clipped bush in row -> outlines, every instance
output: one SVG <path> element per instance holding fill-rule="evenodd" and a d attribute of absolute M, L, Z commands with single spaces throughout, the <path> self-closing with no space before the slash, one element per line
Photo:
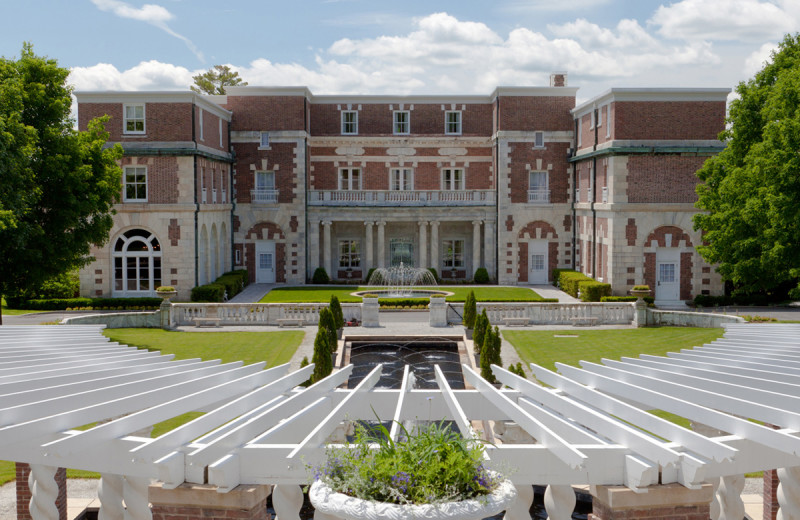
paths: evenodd
<path fill-rule="evenodd" d="M 212 283 L 219 284 L 224 286 L 227 292 L 228 298 L 231 298 L 242 291 L 249 282 L 248 274 L 246 269 L 240 269 L 224 273 Z"/>
<path fill-rule="evenodd" d="M 23 302 L 22 308 L 29 310 L 58 310 L 90 308 L 96 310 L 113 309 L 120 310 L 137 309 L 157 309 L 162 301 L 160 298 L 141 297 L 143 298 L 67 298 L 37 299 L 27 300 Z"/>
<path fill-rule="evenodd" d="M 194 287 L 191 292 L 191 302 L 222 302 L 223 300 L 226 289 L 224 285 L 216 283 L 208 284 Z"/>
<path fill-rule="evenodd" d="M 602 296 L 600 302 L 633 302 L 637 301 L 637 296 Z M 649 304 L 654 304 L 654 297 L 650 296 L 647 296 L 642 299 Z"/>
<path fill-rule="evenodd" d="M 582 273 L 572 270 L 561 270 L 558 277 L 559 283 L 559 287 L 565 292 L 576 298 L 578 297 L 579 285 L 582 282 L 588 281 L 593 282 L 594 280 Z"/>
<path fill-rule="evenodd" d="M 598 282 L 591 279 L 587 281 L 582 281 L 578 283 L 581 301 L 588 302 L 600 302 L 602 297 L 611 295 L 611 285 L 606 283 Z"/>

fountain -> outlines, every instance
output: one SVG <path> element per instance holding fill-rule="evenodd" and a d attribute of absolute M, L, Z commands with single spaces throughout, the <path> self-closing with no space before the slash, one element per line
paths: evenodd
<path fill-rule="evenodd" d="M 376 268 L 367 282 L 368 285 L 385 287 L 385 289 L 362 291 L 354 294 L 360 296 L 367 293 L 372 293 L 384 297 L 394 298 L 429 297 L 436 294 L 449 295 L 448 292 L 428 289 L 415 289 L 415 287 L 437 286 L 437 282 L 433 274 L 427 269 L 404 265 L 402 261 L 398 266 L 392 266 L 388 268 Z"/>

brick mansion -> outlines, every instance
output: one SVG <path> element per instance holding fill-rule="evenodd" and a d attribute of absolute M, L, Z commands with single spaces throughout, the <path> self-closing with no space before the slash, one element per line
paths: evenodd
<path fill-rule="evenodd" d="M 394 96 L 315 95 L 305 87 L 227 87 L 227 96 L 206 96 L 188 92 L 77 92 L 79 127 L 84 131 L 91 118 L 108 114 L 110 142 L 123 145 L 123 190 L 108 244 L 93 251 L 94 261 L 81 271 L 81 293 L 86 296 L 150 296 L 158 285 L 173 285 L 186 300 L 191 290 L 234 268 L 247 268 L 252 282 L 306 284 L 319 266 L 334 280 L 362 281 L 370 268 L 403 264 L 435 268 L 442 279 L 466 280 L 483 266 L 496 283 L 514 285 L 547 283 L 554 268 L 573 268 L 612 285 L 613 294 L 625 294 L 632 284 L 650 284 L 658 301 L 688 300 L 699 294 L 722 294 L 720 275 L 695 252 L 702 235 L 693 229 L 696 171 L 725 145 L 716 138 L 723 129 L 728 89 L 613 89 L 576 106 L 577 88 L 568 86 L 566 75 L 553 74 L 547 87 L 498 87 L 489 95 Z"/>

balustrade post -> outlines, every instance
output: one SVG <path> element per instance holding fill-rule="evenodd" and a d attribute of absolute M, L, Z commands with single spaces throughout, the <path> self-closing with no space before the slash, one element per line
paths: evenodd
<path fill-rule="evenodd" d="M 573 488 L 569 485 L 548 485 L 545 491 L 544 500 L 545 507 L 549 520 L 570 520 L 576 504 L 576 496 Z"/>
<path fill-rule="evenodd" d="M 277 515 L 277 520 L 300 520 L 300 512 L 303 502 L 303 494 L 299 485 L 279 485 L 275 486 L 272 492 L 272 503 Z"/>
<path fill-rule="evenodd" d="M 717 496 L 720 506 L 720 511 L 719 520 L 740 520 L 744 518 L 745 510 L 741 494 L 744 488 L 745 483 L 745 479 L 743 475 L 730 476 L 722 477 L 717 491 Z"/>
<path fill-rule="evenodd" d="M 800 467 L 793 467 L 789 468 L 781 468 L 776 471 L 780 482 L 777 491 L 777 496 L 779 507 L 777 514 L 777 520 L 796 520 L 800 519 Z"/>
<path fill-rule="evenodd" d="M 123 520 L 124 516 L 123 495 L 123 488 L 124 484 L 122 475 L 110 474 L 103 473 L 101 476 L 98 488 L 98 496 L 100 503 L 100 507 L 98 515 L 98 520 Z"/>
<path fill-rule="evenodd" d="M 504 515 L 503 520 L 530 520 L 530 508 L 533 502 L 534 495 L 532 485 L 516 484 L 514 486 L 517 492 L 517 496 L 514 502 L 509 506 Z"/>

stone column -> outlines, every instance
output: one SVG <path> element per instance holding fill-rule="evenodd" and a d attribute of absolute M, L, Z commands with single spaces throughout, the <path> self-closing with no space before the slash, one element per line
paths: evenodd
<path fill-rule="evenodd" d="M 670 484 L 649 486 L 646 493 L 636 493 L 627 487 L 595 485 L 591 486 L 591 492 L 593 496 L 593 513 L 588 517 L 592 520 L 615 520 L 635 518 L 646 518 L 650 520 L 665 520 L 669 518 L 710 518 L 709 505 L 712 499 L 713 489 L 710 484 L 704 484 L 699 490 L 691 490 L 679 484 Z"/>
<path fill-rule="evenodd" d="M 435 268 L 440 278 L 442 274 L 440 271 L 439 248 L 439 236 L 438 231 L 440 222 L 436 221 L 431 221 L 430 252 L 430 267 Z"/>
<path fill-rule="evenodd" d="M 364 252 L 363 275 L 365 278 L 373 265 L 372 256 L 373 258 L 373 228 L 374 222 L 369 221 L 364 223 L 365 225 L 365 243 Z"/>
<path fill-rule="evenodd" d="M 323 229 L 323 238 L 322 242 L 323 252 L 323 266 L 326 272 L 331 279 L 335 278 L 331 270 L 332 266 L 331 261 L 331 229 L 332 221 L 322 221 Z"/>
<path fill-rule="evenodd" d="M 316 268 L 319 267 L 319 249 L 320 245 L 319 234 L 319 221 L 315 219 L 309 219 L 308 226 L 308 255 L 307 278 L 311 279 Z"/>
<path fill-rule="evenodd" d="M 149 504 L 149 493 L 150 477 L 141 477 L 125 476 L 123 484 L 123 497 L 126 507 L 124 514 L 124 520 L 153 520 L 152 511 Z"/>
<path fill-rule="evenodd" d="M 469 279 L 481 265 L 481 257 L 480 231 L 481 221 L 477 220 L 472 222 L 473 223 L 472 256 L 472 271 L 467 273 L 467 279 Z"/>
<path fill-rule="evenodd" d="M 101 476 L 98 488 L 98 496 L 100 503 L 100 507 L 98 515 L 98 520 L 124 520 L 125 509 L 123 502 L 124 476 L 120 475 L 103 473 Z"/>
<path fill-rule="evenodd" d="M 163 489 L 162 483 L 149 486 L 149 494 L 154 520 L 164 520 L 168 518 L 193 518 L 207 520 L 228 520 L 233 518 L 243 520 L 266 520 L 267 516 L 266 505 L 266 499 L 270 492 L 271 487 L 267 485 L 240 485 L 226 493 L 218 493 L 216 486 L 204 484 L 193 484 L 185 483 L 172 490 Z"/>
<path fill-rule="evenodd" d="M 385 259 L 385 229 L 386 221 L 377 221 L 378 228 L 377 233 L 377 252 L 378 256 L 377 263 L 378 268 L 384 268 L 386 264 Z"/>
<path fill-rule="evenodd" d="M 496 271 L 495 258 L 496 248 L 494 235 L 495 223 L 488 221 L 484 221 L 483 265 L 487 270 L 491 278 L 494 278 Z"/>
<path fill-rule="evenodd" d="M 428 268 L 427 257 L 427 221 L 419 221 L 418 223 L 419 227 L 420 261 L 419 267 L 424 268 Z"/>

